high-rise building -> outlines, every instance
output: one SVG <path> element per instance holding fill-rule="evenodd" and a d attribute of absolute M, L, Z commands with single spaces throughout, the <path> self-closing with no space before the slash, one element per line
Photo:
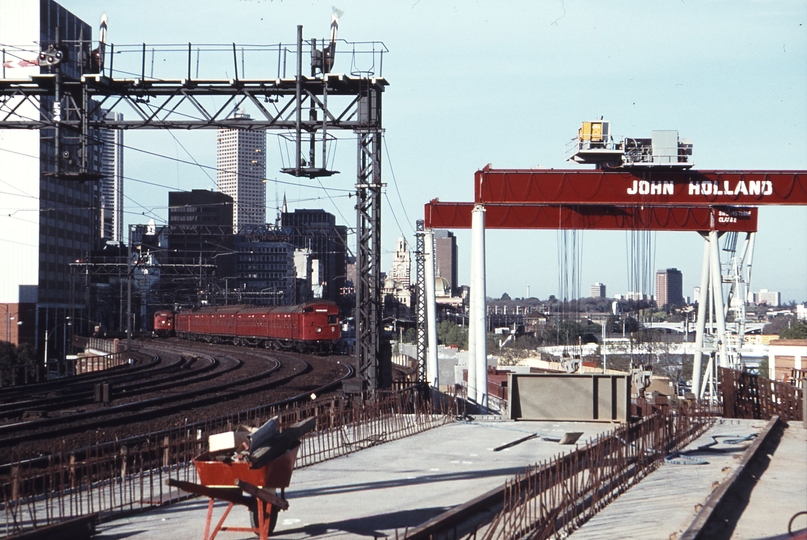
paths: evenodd
<path fill-rule="evenodd" d="M 3 208 L 0 219 L 0 242 L 3 250 L 3 270 L 0 282 L 0 314 L 19 312 L 17 341 L 35 343 L 41 349 L 46 338 L 50 341 L 49 352 L 53 358 L 66 352 L 61 348 L 67 328 L 66 317 L 87 318 L 83 283 L 71 279 L 70 264 L 77 260 L 85 260 L 99 242 L 100 220 L 100 191 L 98 182 L 90 179 L 100 172 L 98 145 L 87 144 L 87 155 L 80 156 L 80 141 L 75 133 L 63 130 L 58 134 L 59 151 L 57 156 L 56 129 L 47 128 L 36 130 L 0 130 L 1 181 L 4 185 Z M 19 0 L 0 7 L 0 43 L 16 46 L 14 55 L 20 60 L 35 61 L 40 49 L 60 42 L 64 52 L 59 68 L 64 80 L 78 80 L 82 74 L 81 59 L 88 57 L 92 34 L 90 26 L 52 0 Z M 22 103 L 22 98 L 12 98 L 4 104 L 7 109 L 27 118 L 49 117 L 54 109 L 54 98 L 40 95 Z M 5 76 L 21 79 L 47 73 L 53 68 L 30 62 L 24 67 L 18 61 Z M 87 174 L 80 176 L 76 161 L 82 157 L 86 160 Z"/>
<path fill-rule="evenodd" d="M 218 129 L 217 136 L 217 187 L 219 192 L 229 195 L 234 201 L 233 229 L 237 233 L 245 226 L 266 225 L 266 193 L 265 184 L 266 164 L 265 160 L 266 146 L 266 136 L 264 130 L 232 129 Z M 250 116 L 240 111 L 233 114 L 232 118 L 236 119 L 249 120 Z"/>
<path fill-rule="evenodd" d="M 402 235 L 397 242 L 396 249 L 393 255 L 390 277 L 403 289 L 408 289 L 410 285 L 410 271 L 411 267 L 410 256 L 410 252 L 405 239 Z"/>
<path fill-rule="evenodd" d="M 755 304 L 765 304 L 769 306 L 779 306 L 781 303 L 781 292 L 771 291 L 767 289 L 762 289 L 757 293 L 753 293 L 753 299 Z"/>
<path fill-rule="evenodd" d="M 101 238 L 106 241 L 121 242 L 125 240 L 123 234 L 123 203 L 124 187 L 123 180 L 124 176 L 123 165 L 123 130 L 114 130 L 107 129 L 98 131 L 101 144 L 101 200 L 100 204 L 101 214 Z M 110 111 L 106 113 L 106 118 L 112 120 L 123 120 L 123 114 Z"/>
<path fill-rule="evenodd" d="M 459 290 L 458 276 L 458 255 L 456 238 L 452 232 L 445 230 L 434 230 L 434 239 L 435 271 L 436 277 L 442 277 L 449 281 L 449 289 L 453 296 Z"/>
<path fill-rule="evenodd" d="M 683 294 L 683 281 L 681 271 L 675 268 L 668 268 L 670 269 L 656 271 L 656 303 L 658 307 L 675 307 L 683 305 L 684 301 Z"/>
<path fill-rule="evenodd" d="M 169 192 L 168 197 L 169 204 L 167 237 L 168 241 L 168 249 L 165 257 L 157 257 L 162 262 L 170 262 L 177 278 L 176 283 L 171 283 L 172 279 L 167 271 L 162 273 L 161 287 L 167 297 L 174 295 L 173 301 L 185 303 L 195 301 L 195 295 L 207 289 L 211 280 L 234 275 L 235 263 L 233 240 L 233 201 L 231 197 L 223 193 L 204 190 L 193 190 L 189 192 Z M 197 287 L 188 287 L 187 274 L 198 277 Z M 193 265 L 198 265 L 198 271 L 192 271 Z M 185 284 L 181 282 L 185 275 Z"/>
<path fill-rule="evenodd" d="M 335 216 L 321 209 L 295 209 L 295 212 L 281 212 L 281 227 L 284 234 L 288 234 L 290 243 L 297 249 L 305 249 L 310 250 L 312 259 L 318 260 L 321 272 L 322 298 L 338 302 L 346 280 L 347 227 L 335 225 Z"/>
<path fill-rule="evenodd" d="M 168 223 L 169 227 L 206 235 L 221 235 L 225 230 L 228 235 L 232 231 L 234 215 L 233 207 L 234 203 L 233 199 L 228 195 L 218 192 L 195 189 L 189 192 L 169 192 L 169 200 Z"/>
<path fill-rule="evenodd" d="M 234 245 L 236 252 L 236 268 L 234 278 L 229 280 L 230 288 L 236 287 L 240 302 L 262 305 L 290 305 L 296 303 L 296 281 L 295 248 L 288 242 L 288 238 L 278 231 L 264 226 L 245 227 L 235 236 Z"/>
<path fill-rule="evenodd" d="M 601 283 L 596 283 L 590 286 L 590 297 L 595 298 L 606 298 L 606 286 Z"/>

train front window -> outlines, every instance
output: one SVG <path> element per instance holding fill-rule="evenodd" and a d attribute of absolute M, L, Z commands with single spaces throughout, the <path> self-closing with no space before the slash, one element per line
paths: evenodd
<path fill-rule="evenodd" d="M 328 318 L 328 324 L 331 325 L 338 324 L 338 319 L 336 315 L 329 315 Z"/>

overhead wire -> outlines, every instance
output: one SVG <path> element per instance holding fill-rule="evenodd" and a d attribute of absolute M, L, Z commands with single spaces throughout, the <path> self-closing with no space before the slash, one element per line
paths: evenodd
<path fill-rule="evenodd" d="M 400 232 L 402 237 L 405 237 L 405 233 L 404 233 L 396 214 L 395 213 L 392 203 L 389 198 L 387 191 L 384 191 L 384 196 L 387 201 L 394 220 L 396 223 Z"/>
<path fill-rule="evenodd" d="M 112 142 L 107 144 L 113 144 L 122 148 L 180 163 L 195 166 L 201 169 L 219 172 L 233 172 L 233 171 L 215 166 L 202 164 L 196 161 L 193 157 L 191 161 L 148 150 L 123 143 L 116 142 Z M 318 189 L 317 186 L 302 184 L 281 180 L 276 178 L 272 179 L 267 179 L 283 185 L 313 189 Z M 321 189 L 337 192 L 352 193 L 350 189 L 327 187 L 321 186 Z M 98 144 L 103 142 L 96 137 L 92 137 L 90 142 Z M 35 121 L 31 118 L 19 115 L 20 119 Z M 0 148 L 0 150 L 4 150 L 10 152 L 25 155 L 14 151 Z M 242 174 L 242 176 L 251 177 L 256 175 Z M 39 156 L 34 156 L 28 155 L 28 157 L 33 157 L 40 160 Z M 96 128 L 99 129 L 114 129 L 112 128 Z M 260 179 L 265 179 L 263 175 Z"/>
<path fill-rule="evenodd" d="M 414 233 L 415 229 L 412 224 L 413 223 L 407 212 L 400 192 L 399 187 L 392 163 L 386 138 L 383 134 L 382 136 L 382 141 L 393 182 L 397 196 L 407 222 L 412 232 Z"/>
<path fill-rule="evenodd" d="M 124 192 L 123 197 L 143 210 L 139 212 L 123 210 L 125 214 L 134 215 L 144 215 L 161 222 L 166 222 L 165 218 L 154 212 L 154 207 L 149 208 Z M 326 188 L 320 182 L 320 186 L 334 206 L 337 211 L 340 211 L 333 199 L 353 196 L 351 191 L 335 188 Z M 188 191 L 164 184 L 125 175 L 121 177 L 127 181 L 177 191 Z M 187 161 L 146 151 L 129 145 L 119 144 L 119 146 L 158 156 L 167 159 L 187 163 Z M 18 196 L 36 199 L 39 197 L 24 192 L 15 185 L 0 179 L 1 182 L 21 192 Z M 0 148 L 3 151 L 34 159 L 39 159 L 41 157 L 4 148 Z M 197 165 L 201 168 L 213 168 L 198 163 L 183 145 L 183 148 L 193 160 L 193 164 Z M 321 200 L 322 196 L 303 199 L 295 199 L 296 202 L 304 201 Z M 54 210 L 58 208 L 38 208 L 39 212 Z M 329 192 L 337 189 L 343 194 L 333 195 Z M 269 181 L 287 184 L 290 183 L 274 179 Z M 89 209 L 82 207 L 71 207 L 78 210 Z M 343 215 L 339 212 L 343 220 L 347 222 Z"/>
<path fill-rule="evenodd" d="M 113 144 L 122 148 L 173 161 L 178 164 L 185 164 L 192 165 L 202 170 L 209 179 L 215 183 L 208 170 L 223 171 L 227 170 L 200 163 L 173 133 L 168 129 L 170 135 L 189 157 L 190 161 L 176 157 L 169 156 L 161 153 L 136 147 L 132 145 L 116 141 L 104 141 L 105 144 Z M 339 188 L 327 188 L 318 179 L 318 188 L 323 190 L 344 222 L 348 222 L 333 198 L 351 197 L 352 190 Z M 142 209 L 141 212 L 124 211 L 124 213 L 135 215 L 148 215 L 153 218 L 163 221 L 165 220 L 155 213 L 153 208 L 149 208 L 137 201 L 129 195 L 124 193 L 124 198 Z M 122 179 L 175 191 L 176 187 L 127 176 Z M 316 186 L 280 180 L 276 178 L 272 179 L 261 178 L 265 181 L 270 181 L 282 185 L 295 186 L 299 188 L 317 188 Z M 400 231 L 404 234 L 401 225 L 387 196 L 391 211 Z M 395 187 L 404 212 L 406 212 L 396 181 Z M 388 160 L 394 178 L 394 172 L 389 155 L 389 151 L 385 144 Z M 171 111 L 176 115 L 191 118 L 195 117 L 176 111 Z M 97 136 L 92 134 L 90 144 L 100 142 Z M 119 70 L 119 73 L 135 75 L 139 74 Z M 147 103 L 146 107 L 153 112 L 155 108 Z M 317 200 L 321 197 L 306 199 L 299 198 L 298 200 Z M 342 193 L 342 195 L 331 196 L 331 192 Z M 282 145 L 280 145 L 280 138 L 278 135 L 278 142 L 280 146 L 282 160 Z M 36 155 L 30 157 L 39 159 Z M 26 119 L 24 115 L 19 118 Z M 34 121 L 31 117 L 27 120 Z"/>

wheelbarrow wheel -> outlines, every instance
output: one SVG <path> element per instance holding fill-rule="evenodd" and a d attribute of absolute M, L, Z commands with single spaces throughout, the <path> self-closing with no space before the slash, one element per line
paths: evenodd
<path fill-rule="evenodd" d="M 263 511 L 264 513 L 264 521 L 268 520 L 269 524 L 268 531 L 270 535 L 275 529 L 280 508 L 274 505 L 270 505 L 271 507 L 269 511 L 266 510 L 265 505 L 260 505 L 256 510 L 250 510 L 252 526 L 255 528 L 259 528 L 259 517 L 258 512 Z"/>

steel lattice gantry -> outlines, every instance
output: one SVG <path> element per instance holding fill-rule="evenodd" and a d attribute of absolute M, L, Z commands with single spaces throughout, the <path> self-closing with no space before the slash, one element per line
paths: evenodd
<path fill-rule="evenodd" d="M 380 381 L 380 353 L 381 349 L 380 336 L 382 326 L 380 257 L 381 249 L 381 226 L 380 133 L 377 129 L 359 133 L 358 175 L 356 208 L 357 212 L 357 226 L 356 295 L 355 329 L 356 333 L 356 369 L 358 378 L 369 385 L 368 391 L 375 392 Z"/>
<path fill-rule="evenodd" d="M 416 225 L 416 250 L 415 254 L 416 262 L 416 331 L 417 329 L 416 344 L 417 374 L 419 383 L 426 381 L 426 313 L 425 290 L 425 243 L 424 239 L 425 233 L 423 220 L 417 220 Z"/>
<path fill-rule="evenodd" d="M 97 143 L 95 132 L 101 129 L 218 129 L 223 128 L 285 131 L 284 137 L 295 143 L 296 155 L 282 172 L 301 177 L 315 178 L 335 174 L 326 167 L 328 141 L 335 139 L 333 132 L 351 132 L 358 140 L 356 194 L 357 200 L 356 367 L 368 390 L 374 391 L 378 386 L 381 321 L 380 239 L 381 231 L 381 98 L 388 82 L 373 74 L 381 68 L 386 47 L 380 42 L 349 44 L 345 56 L 352 56 L 350 74 L 333 73 L 322 65 L 323 49 L 318 49 L 316 40 L 302 41 L 302 26 L 297 27 L 297 44 L 266 46 L 264 52 L 278 56 L 276 77 L 243 78 L 243 52 L 255 53 L 255 47 L 232 44 L 230 69 L 236 76 L 225 79 L 192 77 L 195 57 L 197 74 L 200 48 L 187 43 L 187 51 L 176 45 L 166 54 L 185 55 L 174 73 L 157 77 L 153 75 L 155 49 L 144 44 L 128 50 L 136 59 L 121 67 L 126 46 L 106 45 L 108 61 L 96 74 L 85 65 L 78 77 L 66 77 L 58 62 L 25 69 L 23 77 L 4 69 L 0 83 L 0 129 L 32 129 L 53 131 L 56 147 L 55 176 L 68 180 L 97 180 L 90 154 Z M 71 60 L 89 50 L 89 41 L 78 43 L 62 43 L 57 46 L 76 51 Z M 286 53 L 296 58 L 296 75 L 285 76 Z M 372 58 L 370 69 L 355 68 L 355 58 L 363 53 Z M 303 74 L 304 50 L 312 56 L 310 74 Z M 247 119 L 231 113 L 245 106 L 256 116 Z M 151 73 L 146 73 L 147 57 L 152 56 Z M 257 71 L 266 67 L 262 64 L 249 66 Z M 123 113 L 122 120 L 108 112 Z M 216 50 L 229 50 L 229 44 Z M 70 145 L 58 146 L 69 139 Z"/>

